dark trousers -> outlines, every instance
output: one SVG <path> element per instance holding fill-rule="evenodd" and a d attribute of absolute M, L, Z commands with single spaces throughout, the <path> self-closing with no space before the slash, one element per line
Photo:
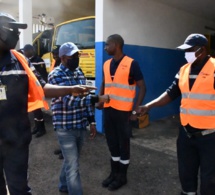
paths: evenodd
<path fill-rule="evenodd" d="M 39 120 L 43 119 L 43 114 L 42 109 L 37 109 L 33 111 L 34 117 L 35 118 Z"/>
<path fill-rule="evenodd" d="M 177 141 L 177 153 L 178 157 L 179 177 L 181 182 L 182 188 L 184 192 L 196 192 L 198 185 L 198 173 L 200 170 L 200 182 L 201 180 L 200 189 L 201 195 L 215 195 L 215 133 L 199 137 L 188 138 L 184 129 L 181 126 L 179 130 L 179 135 Z"/>
<path fill-rule="evenodd" d="M 129 119 L 130 115 L 130 112 L 120 111 L 110 107 L 104 109 L 104 121 L 105 133 L 108 146 L 112 157 L 120 157 L 120 160 L 129 160 L 130 158 L 130 134 L 131 124 Z"/>
<path fill-rule="evenodd" d="M 3 171 L 5 174 L 5 176 L 10 194 L 11 195 L 30 195 L 30 189 L 27 184 L 27 175 L 28 163 L 29 149 L 29 145 L 15 146 L 4 144 L 0 146 L 0 194 L 2 195 L 6 195 L 6 189 Z"/>

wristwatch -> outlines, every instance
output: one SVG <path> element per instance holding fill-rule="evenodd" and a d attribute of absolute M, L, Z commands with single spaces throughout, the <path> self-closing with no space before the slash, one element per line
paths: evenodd
<path fill-rule="evenodd" d="M 132 112 L 132 115 L 136 115 L 137 113 L 134 109 Z"/>

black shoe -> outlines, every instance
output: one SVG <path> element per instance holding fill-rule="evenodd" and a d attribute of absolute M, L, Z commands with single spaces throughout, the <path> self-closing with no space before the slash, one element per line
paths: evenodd
<path fill-rule="evenodd" d="M 113 191 L 118 189 L 127 183 L 127 179 L 124 177 L 120 177 L 120 176 L 116 178 L 113 182 L 109 184 L 108 189 L 109 191 Z"/>
<path fill-rule="evenodd" d="M 55 151 L 54 149 L 54 154 L 57 155 L 59 155 L 61 153 L 61 149 L 56 149 Z"/>
<path fill-rule="evenodd" d="M 38 131 L 35 136 L 37 138 L 38 138 L 44 135 L 45 133 L 46 135 L 46 131 Z"/>
<path fill-rule="evenodd" d="M 60 159 L 64 159 L 63 154 L 61 152 L 58 157 Z"/>
<path fill-rule="evenodd" d="M 110 177 L 107 177 L 104 181 L 103 179 L 102 186 L 106 188 L 107 186 L 108 188 L 109 184 L 111 184 L 114 180 L 116 178 L 116 174 L 111 173 L 109 176 Z"/>

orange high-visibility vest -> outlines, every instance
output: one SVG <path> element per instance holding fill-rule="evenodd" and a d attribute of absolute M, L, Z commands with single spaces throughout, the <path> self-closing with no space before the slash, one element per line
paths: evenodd
<path fill-rule="evenodd" d="M 197 77 L 191 89 L 189 89 L 189 76 L 191 65 L 189 64 L 184 65 L 180 70 L 179 81 L 179 87 L 181 91 L 182 97 L 180 109 L 180 116 L 182 125 L 186 126 L 185 125 L 189 124 L 193 127 L 201 129 L 215 129 L 215 96 L 214 81 L 215 63 L 215 59 L 210 58 L 204 66 Z"/>
<path fill-rule="evenodd" d="M 129 85 L 129 76 L 131 64 L 133 60 L 133 59 L 126 56 L 125 56 L 119 64 L 114 76 L 113 81 L 110 74 L 110 67 L 111 59 L 106 61 L 104 64 L 104 69 L 103 67 L 104 75 L 105 86 L 104 94 L 108 94 L 110 97 L 110 102 L 104 104 L 104 107 L 110 107 L 123 111 L 131 111 L 133 106 L 133 102 L 136 94 L 136 83 Z"/>
<path fill-rule="evenodd" d="M 45 100 L 44 93 L 43 89 L 40 84 L 36 77 L 28 65 L 28 63 L 24 56 L 15 50 L 11 50 L 12 53 L 18 60 L 22 65 L 26 72 L 28 76 L 29 85 L 28 94 L 28 112 L 30 112 L 39 108 L 43 108 L 43 107 L 48 110 L 49 108 L 48 104 Z"/>
<path fill-rule="evenodd" d="M 50 72 L 54 69 L 55 61 L 56 63 L 55 59 L 52 59 L 52 63 L 50 68 Z"/>

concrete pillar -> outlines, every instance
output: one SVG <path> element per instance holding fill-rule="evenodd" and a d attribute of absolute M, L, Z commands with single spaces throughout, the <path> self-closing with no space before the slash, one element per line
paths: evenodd
<path fill-rule="evenodd" d="M 97 89 L 96 93 L 98 94 L 98 92 L 100 88 L 103 77 L 102 74 L 102 70 L 104 59 L 103 51 L 104 51 L 104 28 L 103 26 L 104 22 L 103 23 L 104 17 L 104 0 L 96 0 L 95 14 L 96 18 L 95 29 L 96 29 L 95 38 L 96 45 L 95 49 L 95 53 L 96 59 L 95 58 L 96 68 L 96 85 Z M 103 114 L 102 110 L 97 110 L 96 108 L 95 115 L 96 122 L 97 124 L 97 128 L 98 132 L 102 133 L 104 131 L 103 128 Z"/>
<path fill-rule="evenodd" d="M 27 29 L 23 30 L 19 30 L 21 31 L 20 38 L 20 48 L 21 48 L 26 44 L 32 44 L 32 0 L 19 0 L 19 20 L 20 22 L 27 23 L 28 26 Z"/>

